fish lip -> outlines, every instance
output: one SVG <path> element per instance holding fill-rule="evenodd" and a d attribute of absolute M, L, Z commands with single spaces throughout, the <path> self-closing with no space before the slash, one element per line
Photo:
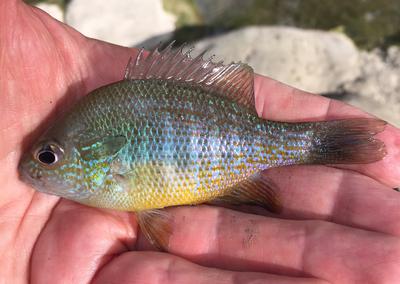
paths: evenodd
<path fill-rule="evenodd" d="M 30 172 L 25 169 L 23 163 L 21 163 L 18 167 L 19 178 L 21 181 L 35 189 L 37 191 L 45 193 L 49 193 L 44 189 L 46 188 L 45 183 L 44 181 L 40 179 L 42 177 L 38 177 L 36 178 L 31 175 Z"/>
<path fill-rule="evenodd" d="M 44 194 L 62 197 L 73 200 L 77 199 L 76 194 L 65 192 L 61 193 L 56 190 L 54 186 L 50 186 L 49 183 L 46 183 L 46 180 L 38 177 L 35 177 L 31 175 L 29 170 L 26 169 L 24 164 L 25 163 L 21 162 L 18 167 L 18 169 L 19 179 L 24 183 L 32 188 L 38 192 L 44 193 Z"/>
<path fill-rule="evenodd" d="M 31 186 L 36 188 L 36 186 L 34 186 L 38 183 L 43 183 L 43 182 L 34 178 L 28 173 L 24 171 L 20 171 L 19 177 L 21 181 L 30 185 Z"/>

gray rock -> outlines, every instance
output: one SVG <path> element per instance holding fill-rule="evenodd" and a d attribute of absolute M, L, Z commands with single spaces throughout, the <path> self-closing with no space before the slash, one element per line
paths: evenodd
<path fill-rule="evenodd" d="M 370 112 L 400 127 L 400 47 L 390 47 L 385 55 L 379 50 L 375 50 L 371 52 L 360 52 L 360 75 L 353 81 L 349 82 L 343 86 L 343 91 L 354 94 L 354 96 L 349 96 L 346 101 Z"/>
<path fill-rule="evenodd" d="M 245 62 L 252 66 L 257 73 L 263 74 L 301 89 L 316 93 L 333 92 L 346 83 L 352 81 L 359 76 L 359 53 L 351 40 L 341 33 L 307 30 L 285 27 L 248 27 L 222 35 L 200 41 L 196 45 L 197 49 L 212 48 L 211 52 L 228 62 L 233 61 L 240 61 Z"/>
<path fill-rule="evenodd" d="M 121 0 L 115 1 L 93 0 L 72 0 L 67 8 L 66 15 L 66 22 L 73 27 L 87 36 L 126 46 L 132 46 L 147 39 L 148 38 L 172 32 L 175 27 L 175 17 L 165 12 L 163 8 L 161 0 Z"/>

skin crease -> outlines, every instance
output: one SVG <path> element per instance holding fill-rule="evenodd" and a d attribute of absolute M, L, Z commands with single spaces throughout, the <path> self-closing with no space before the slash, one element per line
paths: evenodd
<path fill-rule="evenodd" d="M 149 246 L 138 231 L 134 214 L 86 207 L 72 202 L 36 192 L 18 179 L 17 166 L 22 153 L 48 125 L 54 117 L 60 115 L 82 96 L 97 87 L 121 79 L 128 59 L 137 51 L 87 38 L 41 11 L 16 0 L 1 0 L 0 6 L 0 129 L 0 283 L 180 283 L 341 283 L 400 283 L 400 195 L 389 188 L 400 185 L 400 130 L 389 125 L 378 137 L 387 144 L 388 156 L 379 163 L 341 167 L 310 166 L 273 169 L 265 173 L 280 186 L 284 209 L 282 215 L 274 216 L 262 211 L 263 216 L 210 206 L 184 207 L 168 209 L 175 217 L 169 251 L 173 254 L 145 251 Z M 366 116 L 363 112 L 347 105 L 297 90 L 265 77 L 257 76 L 255 82 L 257 110 L 264 118 L 291 121 L 314 120 Z"/>

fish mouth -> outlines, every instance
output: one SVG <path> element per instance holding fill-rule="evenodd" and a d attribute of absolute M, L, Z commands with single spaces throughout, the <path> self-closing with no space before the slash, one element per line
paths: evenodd
<path fill-rule="evenodd" d="M 53 184 L 49 183 L 45 177 L 42 177 L 42 174 L 40 170 L 31 170 L 29 163 L 20 162 L 18 169 L 19 179 L 24 183 L 28 185 L 35 190 L 42 193 L 50 195 L 57 196 L 69 199 L 74 200 L 81 198 L 81 194 L 77 193 L 66 190 L 62 190 L 62 188 L 58 187 L 57 184 Z"/>
<path fill-rule="evenodd" d="M 19 176 L 20 180 L 34 188 L 38 190 L 39 190 L 40 187 L 44 185 L 43 181 L 38 180 L 33 177 L 28 173 L 25 171 L 19 171 Z"/>
<path fill-rule="evenodd" d="M 18 168 L 19 178 L 20 180 L 26 184 L 27 184 L 36 190 L 40 192 L 46 193 L 50 193 L 46 190 L 46 185 L 44 181 L 41 178 L 41 176 L 38 172 L 35 176 L 35 174 L 25 167 L 23 163 L 21 163 Z"/>

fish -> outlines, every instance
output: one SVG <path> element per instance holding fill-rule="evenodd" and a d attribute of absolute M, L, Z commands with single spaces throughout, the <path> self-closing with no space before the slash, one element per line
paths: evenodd
<path fill-rule="evenodd" d="M 204 52 L 195 57 L 190 56 L 193 48 L 180 47 L 175 49 L 171 44 L 162 49 L 158 47 L 147 53 L 142 49 L 136 57 L 130 58 L 123 80 L 98 88 L 85 96 L 63 116 L 57 119 L 37 141 L 22 157 L 18 168 L 21 180 L 40 192 L 58 196 L 89 206 L 135 212 L 140 229 L 154 246 L 162 250 L 167 250 L 173 219 L 166 208 L 173 206 L 205 204 L 247 204 L 259 206 L 276 213 L 281 212 L 283 207 L 278 187 L 261 172 L 276 167 L 317 164 L 323 165 L 371 163 L 383 159 L 386 154 L 385 144 L 374 136 L 384 130 L 386 122 L 375 118 L 357 118 L 327 121 L 285 122 L 266 120 L 258 116 L 255 106 L 253 68 L 243 63 L 232 63 L 214 62 L 213 58 L 205 59 Z"/>

